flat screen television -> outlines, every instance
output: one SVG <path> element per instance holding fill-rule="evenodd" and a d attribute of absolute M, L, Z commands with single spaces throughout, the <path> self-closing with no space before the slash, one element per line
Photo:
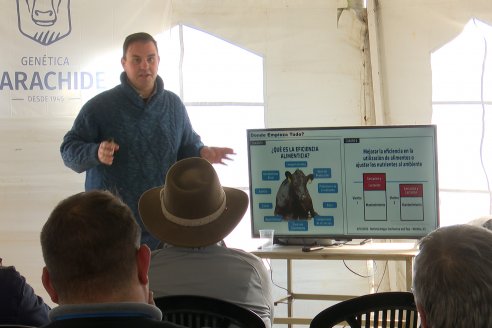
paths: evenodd
<path fill-rule="evenodd" d="M 438 178 L 436 125 L 407 125 L 401 126 L 386 126 L 247 129 L 250 188 L 250 205 L 252 236 L 259 237 L 259 229 L 275 229 L 275 242 L 298 244 L 329 244 L 334 240 L 345 240 L 374 238 L 381 239 L 419 239 L 439 226 Z"/>

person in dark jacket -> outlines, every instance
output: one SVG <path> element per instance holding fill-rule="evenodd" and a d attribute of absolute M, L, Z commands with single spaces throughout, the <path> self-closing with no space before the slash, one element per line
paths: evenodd
<path fill-rule="evenodd" d="M 120 77 L 121 84 L 94 97 L 84 105 L 75 120 L 72 128 L 66 134 L 60 148 L 62 158 L 66 166 L 79 173 L 86 171 L 85 190 L 101 189 L 110 191 L 117 195 L 129 206 L 142 229 L 142 242 L 154 250 L 160 242 L 147 232 L 140 219 L 138 211 L 138 200 L 144 191 L 163 184 L 166 170 L 179 159 L 199 156 L 213 163 L 223 163 L 234 150 L 227 148 L 204 146 L 200 137 L 193 129 L 185 107 L 177 95 L 164 89 L 164 82 L 157 74 L 159 62 L 157 43 L 151 35 L 142 32 L 128 35 L 124 42 L 121 63 L 124 70 Z"/>
<path fill-rule="evenodd" d="M 145 245 L 140 245 L 140 229 L 127 205 L 108 191 L 94 190 L 73 195 L 60 202 L 52 212 L 41 231 L 41 245 L 45 266 L 42 273 L 42 282 L 52 301 L 60 305 L 49 312 L 50 323 L 44 327 L 50 328 L 67 327 L 89 327 L 93 328 L 104 327 L 136 327 L 143 328 L 150 327 L 173 328 L 180 327 L 162 320 L 162 313 L 153 303 L 153 295 L 149 290 L 148 274 L 151 250 Z"/>
<path fill-rule="evenodd" d="M 33 326 L 37 327 L 45 324 L 49 322 L 48 315 L 50 308 L 41 297 L 37 295 L 31 286 L 27 283 L 25 278 L 18 272 L 14 266 L 3 266 L 1 257 L 0 260 L 0 325 L 5 324 L 13 324 Z"/>

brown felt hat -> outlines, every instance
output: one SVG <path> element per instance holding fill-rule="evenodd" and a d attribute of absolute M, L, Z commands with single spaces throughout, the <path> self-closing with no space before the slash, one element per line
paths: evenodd
<path fill-rule="evenodd" d="M 211 245 L 224 239 L 238 224 L 246 211 L 248 204 L 248 197 L 246 193 L 238 189 L 221 186 L 218 176 L 213 167 L 207 160 L 197 157 L 180 160 L 168 170 L 164 186 L 153 188 L 143 193 L 139 201 L 139 212 L 142 220 L 147 230 L 161 241 L 172 245 L 184 247 L 201 247 Z"/>

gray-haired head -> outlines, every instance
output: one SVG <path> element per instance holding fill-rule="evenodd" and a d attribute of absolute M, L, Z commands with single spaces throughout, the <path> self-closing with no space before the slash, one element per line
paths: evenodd
<path fill-rule="evenodd" d="M 492 232 L 482 227 L 466 224 L 439 228 L 422 239 L 419 244 L 420 251 L 415 260 L 413 283 L 414 294 L 417 305 L 424 315 L 428 327 L 451 327 L 455 328 L 482 327 L 492 327 Z"/>

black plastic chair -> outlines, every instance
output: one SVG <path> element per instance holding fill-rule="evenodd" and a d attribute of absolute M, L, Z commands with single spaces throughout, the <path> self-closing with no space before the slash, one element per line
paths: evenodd
<path fill-rule="evenodd" d="M 380 293 L 370 294 L 357 297 L 344 301 L 338 303 L 325 309 L 315 316 L 310 324 L 310 328 L 327 328 L 341 325 L 345 322 L 352 328 L 360 328 L 364 327 L 369 328 L 373 327 L 392 328 L 417 328 L 419 324 L 418 315 L 412 292 L 382 292 Z"/>
<path fill-rule="evenodd" d="M 230 302 L 214 298 L 190 295 L 175 295 L 160 297 L 154 299 L 156 306 L 163 312 L 163 320 L 191 328 L 200 328 L 204 327 L 217 328 L 227 328 L 231 327 L 238 328 L 265 328 L 265 324 L 259 315 L 250 310 Z"/>

